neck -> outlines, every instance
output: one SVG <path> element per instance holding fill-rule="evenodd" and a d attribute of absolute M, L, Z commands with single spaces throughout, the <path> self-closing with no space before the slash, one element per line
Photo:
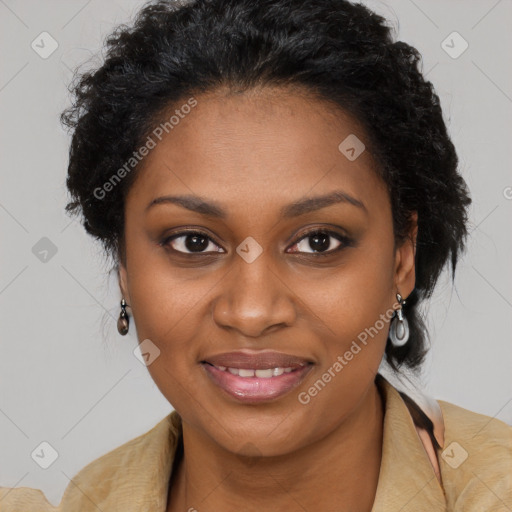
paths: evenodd
<path fill-rule="evenodd" d="M 358 409 L 345 421 L 327 436 L 303 449 L 283 456 L 254 459 L 244 458 L 219 448 L 213 440 L 197 435 L 193 429 L 183 422 L 184 457 L 176 465 L 170 487 L 167 512 L 195 510 L 201 511 L 216 510 L 231 512 L 247 509 L 248 499 L 254 510 L 270 510 L 290 512 L 308 510 L 334 510 L 342 503 L 345 510 L 371 511 L 378 482 L 381 458 L 383 425 L 383 400 L 376 385 L 372 383 Z"/>

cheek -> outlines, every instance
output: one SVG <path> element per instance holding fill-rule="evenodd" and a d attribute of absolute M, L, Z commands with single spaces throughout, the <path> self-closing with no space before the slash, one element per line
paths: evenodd
<path fill-rule="evenodd" d="M 325 322 L 330 337 L 339 339 L 340 345 L 349 342 L 357 337 L 359 333 L 374 325 L 379 318 L 388 311 L 392 304 L 391 300 L 393 287 L 393 258 L 381 250 L 361 247 L 354 250 L 352 254 L 345 260 L 344 264 L 328 275 L 316 280 L 307 277 L 300 280 L 295 281 L 294 288 L 308 304 L 308 308 Z M 379 325 L 382 330 L 381 321 Z"/>
<path fill-rule="evenodd" d="M 171 270 L 168 262 L 160 251 L 156 252 L 139 246 L 128 253 L 129 290 L 133 319 L 137 329 L 137 335 L 140 343 L 149 341 L 157 347 L 160 355 L 147 367 L 154 381 L 172 403 L 173 391 L 179 388 L 179 383 L 183 381 L 189 373 L 188 369 L 195 360 L 197 350 L 199 321 L 196 314 L 205 306 L 200 300 L 207 295 L 205 290 L 209 289 L 201 279 L 184 279 L 185 273 L 175 269 Z M 128 243 L 126 248 L 130 250 Z"/>
<path fill-rule="evenodd" d="M 150 340 L 149 346 L 159 355 L 147 368 L 153 380 L 161 392 L 174 408 L 189 416 L 194 402 L 190 400 L 190 395 L 194 395 L 195 384 L 193 367 L 196 361 L 199 324 L 197 312 L 201 305 L 198 301 L 198 294 L 192 283 L 181 283 L 154 269 L 151 273 L 133 277 L 130 293 L 133 294 L 132 301 L 134 305 L 134 318 L 137 328 L 137 335 L 141 344 Z"/>
<path fill-rule="evenodd" d="M 200 280 L 184 282 L 176 279 L 171 279 L 164 273 L 158 275 L 156 269 L 149 275 L 145 274 L 134 278 L 130 290 L 132 299 L 134 320 L 136 324 L 138 337 L 141 342 L 146 339 L 150 339 L 160 350 L 163 357 L 169 359 L 169 362 L 182 360 L 189 356 L 189 361 L 198 342 L 197 333 L 200 321 L 198 317 L 198 312 L 205 308 L 200 299 L 206 296 L 205 289 Z"/>
<path fill-rule="evenodd" d="M 164 249 L 147 240 L 147 235 L 134 228 L 132 232 L 127 232 L 126 246 L 128 258 L 128 285 L 133 314 L 140 342 L 148 337 L 157 344 L 163 344 L 169 339 L 180 340 L 176 333 L 190 325 L 188 319 L 198 301 L 198 296 L 202 287 L 198 283 L 202 280 L 191 278 L 195 273 L 171 265 Z"/>
<path fill-rule="evenodd" d="M 381 251 L 360 251 L 364 256 L 347 265 L 345 270 L 339 272 L 331 280 L 327 280 L 322 293 L 318 292 L 311 297 L 310 305 L 328 328 L 323 328 L 316 333 L 322 344 L 323 356 L 321 365 L 297 398 L 307 412 L 313 430 L 323 432 L 328 431 L 340 422 L 340 418 L 354 410 L 373 381 L 382 359 L 386 343 L 390 317 L 392 313 L 390 298 L 393 284 L 392 277 L 392 258 L 386 258 Z M 339 408 L 332 407 L 333 403 L 341 404 Z"/>
<path fill-rule="evenodd" d="M 323 349 L 326 356 L 323 362 L 323 371 L 329 370 L 337 376 L 333 381 L 332 391 L 354 385 L 356 390 L 358 381 L 364 388 L 366 379 L 378 370 L 384 352 L 392 313 L 393 267 L 392 249 L 385 253 L 376 239 L 376 243 L 360 248 L 347 260 L 347 264 L 329 279 L 325 279 L 324 286 L 314 287 L 317 291 L 310 295 L 309 305 L 327 327 L 318 332 L 318 338 L 323 341 Z"/>

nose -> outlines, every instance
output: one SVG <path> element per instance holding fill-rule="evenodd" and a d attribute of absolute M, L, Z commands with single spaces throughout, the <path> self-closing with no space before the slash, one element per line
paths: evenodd
<path fill-rule="evenodd" d="M 296 318 L 296 298 L 289 286 L 263 255 L 250 263 L 241 259 L 235 263 L 236 268 L 225 276 L 220 287 L 220 295 L 216 298 L 213 310 L 214 321 L 221 327 L 237 331 L 247 337 L 258 337 L 284 327 L 293 325 Z"/>

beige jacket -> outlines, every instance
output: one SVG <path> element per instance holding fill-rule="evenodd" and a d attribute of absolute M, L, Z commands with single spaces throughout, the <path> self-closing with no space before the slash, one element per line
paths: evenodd
<path fill-rule="evenodd" d="M 376 497 L 372 512 L 512 512 L 512 428 L 499 420 L 475 413 L 443 401 L 438 401 L 444 421 L 444 448 L 437 447 L 434 439 L 431 444 L 423 431 L 423 443 L 406 404 L 397 390 L 383 377 L 376 380 L 385 400 L 385 409 L 382 460 Z M 71 480 L 58 507 L 52 507 L 40 490 L 23 487 L 19 488 L 0 487 L 0 512 L 165 512 L 171 467 L 177 445 L 182 442 L 180 417 L 174 410 L 149 431 L 131 440 L 88 464 Z M 439 479 L 434 469 L 437 465 L 439 469 Z M 432 461 L 427 454 L 430 449 L 433 457 Z"/>

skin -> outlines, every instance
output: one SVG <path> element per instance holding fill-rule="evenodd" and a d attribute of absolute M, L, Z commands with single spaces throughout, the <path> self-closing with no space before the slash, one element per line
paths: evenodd
<path fill-rule="evenodd" d="M 350 133 L 365 141 L 365 134 L 355 119 L 332 105 L 296 91 L 266 88 L 235 95 L 221 90 L 196 96 L 198 104 L 150 153 L 127 195 L 125 207 L 125 260 L 119 264 L 120 288 L 130 307 L 140 341 L 149 339 L 160 349 L 160 356 L 147 367 L 158 388 L 183 418 L 184 457 L 172 475 L 167 511 L 313 511 L 348 510 L 371 511 L 376 490 L 381 459 L 383 403 L 374 381 L 385 347 L 389 326 L 388 322 L 351 361 L 306 405 L 299 402 L 298 393 L 308 390 L 350 347 L 359 334 L 396 306 L 397 291 L 406 299 L 414 287 L 416 215 L 407 241 L 394 248 L 391 207 L 384 182 L 378 177 L 369 151 L 365 151 L 354 161 L 349 161 L 337 148 Z M 199 362 L 209 355 L 241 349 L 271 349 L 304 357 L 316 363 L 299 387 L 271 402 L 244 404 L 229 396 L 211 382 Z M 295 201 L 326 194 L 339 189 L 364 203 L 366 210 L 343 201 L 293 218 L 280 218 L 281 208 Z M 218 204 L 227 214 L 223 220 L 168 203 L 146 208 L 157 196 L 194 195 Z M 163 247 L 163 240 L 185 228 L 199 229 L 209 235 L 208 255 L 187 255 L 186 234 Z M 312 226 L 348 236 L 352 241 L 348 246 L 331 236 L 328 257 L 315 255 L 315 246 L 303 233 Z M 264 250 L 251 264 L 244 261 L 235 250 L 250 235 Z"/>

